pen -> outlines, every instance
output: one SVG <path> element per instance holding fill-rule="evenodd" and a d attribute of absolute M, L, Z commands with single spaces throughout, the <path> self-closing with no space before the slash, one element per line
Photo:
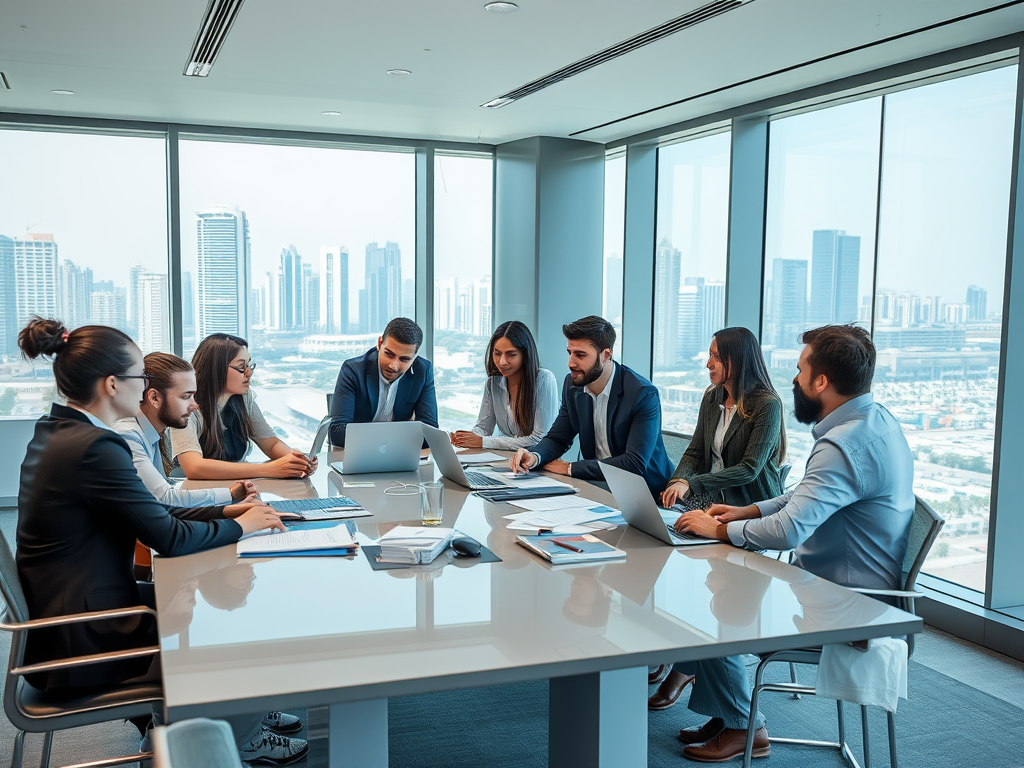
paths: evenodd
<path fill-rule="evenodd" d="M 558 546 L 578 553 L 583 553 L 584 550 L 564 542 L 557 539 L 552 539 L 553 543 Z"/>

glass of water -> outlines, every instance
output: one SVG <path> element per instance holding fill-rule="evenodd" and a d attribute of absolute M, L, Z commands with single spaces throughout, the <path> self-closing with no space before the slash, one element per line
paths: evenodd
<path fill-rule="evenodd" d="M 425 525 L 441 525 L 443 512 L 443 494 L 444 486 L 442 482 L 426 482 L 421 484 L 420 492 L 421 504 L 421 522 Z"/>

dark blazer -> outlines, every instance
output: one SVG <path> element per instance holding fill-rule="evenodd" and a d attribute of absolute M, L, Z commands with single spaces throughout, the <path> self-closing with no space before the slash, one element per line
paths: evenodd
<path fill-rule="evenodd" d="M 667 484 L 672 468 L 662 439 L 660 399 L 656 387 L 624 365 L 617 365 L 614 377 L 608 385 L 610 389 L 607 409 L 608 439 L 611 457 L 605 460 L 609 464 L 643 476 L 652 492 L 660 493 Z M 579 435 L 582 460 L 571 463 L 571 474 L 574 478 L 603 481 L 604 476 L 596 459 L 596 445 L 593 424 L 593 400 L 583 386 L 573 386 L 571 374 L 564 379 L 560 411 L 547 435 L 531 450 L 540 456 L 543 464 L 560 457 L 570 448 L 575 437 Z"/>
<path fill-rule="evenodd" d="M 156 501 L 137 475 L 128 444 L 115 432 L 97 427 L 80 411 L 53 403 L 50 414 L 38 420 L 21 469 L 17 533 L 17 568 L 32 619 L 141 605 L 142 598 L 133 571 L 136 538 L 165 556 L 181 555 L 238 541 L 243 529 L 233 520 L 223 519 L 223 506 L 189 509 L 164 506 Z M 155 643 L 156 629 L 147 617 L 133 617 L 114 621 L 94 622 L 34 631 L 29 637 L 25 660 L 30 664 L 72 655 L 95 654 Z M 151 664 L 151 657 L 93 665 L 29 676 L 28 681 L 37 688 L 56 689 L 110 684 L 143 674 Z"/>
<path fill-rule="evenodd" d="M 354 422 L 363 423 L 371 422 L 377 410 L 379 397 L 379 373 L 378 350 L 374 347 L 361 357 L 346 360 L 341 367 L 332 401 L 330 437 L 332 445 L 344 447 L 347 425 Z M 438 426 L 436 395 L 431 362 L 418 355 L 412 365 L 399 381 L 393 412 L 393 421 L 401 421 L 415 419 L 434 427 Z"/>
<path fill-rule="evenodd" d="M 724 388 L 710 387 L 703 398 L 693 436 L 671 479 L 685 479 L 694 494 L 705 492 L 720 494 L 724 503 L 737 506 L 744 506 L 776 497 L 784 491 L 780 470 L 782 437 L 784 433 L 782 401 L 772 393 L 755 391 L 746 397 L 744 405 L 748 415 L 745 419 L 737 412 L 733 417 L 723 439 L 722 454 L 724 469 L 717 473 L 711 474 L 712 457 L 711 453 L 725 395 Z"/>

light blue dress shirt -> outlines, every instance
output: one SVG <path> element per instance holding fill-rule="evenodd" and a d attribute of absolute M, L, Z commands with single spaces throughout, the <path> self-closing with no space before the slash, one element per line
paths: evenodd
<path fill-rule="evenodd" d="M 802 481 L 789 493 L 757 504 L 762 518 L 728 523 L 727 529 L 730 540 L 737 546 L 779 550 L 796 548 L 793 564 L 840 585 L 884 589 L 899 588 L 908 535 L 908 529 L 915 503 L 913 488 L 913 456 L 899 424 L 887 409 L 873 401 L 871 394 L 863 394 L 840 406 L 813 428 L 814 442 Z"/>
<path fill-rule="evenodd" d="M 478 421 L 471 431 L 482 436 L 482 447 L 503 450 L 514 450 L 533 446 L 547 433 L 557 415 L 559 404 L 558 385 L 552 372 L 542 368 L 538 372 L 535 394 L 534 421 L 532 433 L 524 435 L 516 422 L 510 399 L 505 377 L 500 375 L 492 376 L 486 381 Z M 499 435 L 492 436 L 496 426 Z"/>

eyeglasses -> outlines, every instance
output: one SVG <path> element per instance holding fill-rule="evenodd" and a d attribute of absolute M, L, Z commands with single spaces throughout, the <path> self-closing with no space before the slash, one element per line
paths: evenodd
<path fill-rule="evenodd" d="M 148 388 L 149 383 L 154 377 L 150 374 L 143 373 L 138 375 L 118 374 L 113 374 L 116 378 L 124 380 L 131 379 L 142 379 Z"/>
<path fill-rule="evenodd" d="M 245 375 L 247 371 L 253 371 L 257 368 L 257 363 L 251 361 L 247 364 L 244 364 L 240 366 L 230 366 L 228 367 L 244 375 Z"/>

